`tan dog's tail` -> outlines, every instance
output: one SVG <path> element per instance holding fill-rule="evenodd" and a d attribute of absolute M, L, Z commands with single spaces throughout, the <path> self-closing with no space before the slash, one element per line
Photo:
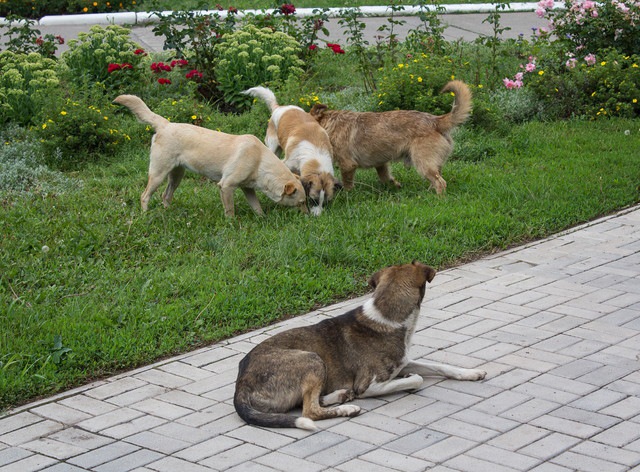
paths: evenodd
<path fill-rule="evenodd" d="M 234 406 L 239 416 L 249 424 L 253 424 L 258 426 L 276 428 L 296 428 L 314 431 L 318 429 L 313 420 L 305 417 L 298 417 L 284 413 L 263 412 L 255 409 L 251 404 L 250 395 L 242 390 L 237 389 L 234 398 Z"/>
<path fill-rule="evenodd" d="M 143 101 L 139 97 L 132 95 L 120 95 L 113 100 L 113 103 L 125 106 L 136 116 L 139 121 L 151 125 L 156 130 L 170 123 L 167 119 L 151 111 Z"/>
<path fill-rule="evenodd" d="M 453 92 L 455 96 L 451 112 L 437 117 L 437 129 L 441 132 L 446 132 L 463 123 L 468 119 L 472 109 L 472 94 L 470 88 L 463 82 L 459 80 L 454 80 L 447 83 L 444 87 L 441 92 Z"/>
<path fill-rule="evenodd" d="M 242 92 L 241 93 L 255 97 L 261 99 L 269 108 L 272 113 L 279 105 L 276 98 L 274 93 L 270 89 L 263 87 L 259 86 L 248 89 Z"/>

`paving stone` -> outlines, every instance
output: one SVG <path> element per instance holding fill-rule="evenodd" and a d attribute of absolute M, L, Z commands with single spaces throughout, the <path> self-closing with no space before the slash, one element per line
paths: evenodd
<path fill-rule="evenodd" d="M 129 408 L 121 408 L 102 414 L 78 423 L 77 427 L 93 432 L 99 432 L 114 426 L 131 421 L 142 416 L 143 412 L 136 411 Z"/>
<path fill-rule="evenodd" d="M 158 369 L 187 379 L 191 382 L 207 378 L 211 376 L 211 372 L 205 369 L 204 369 L 190 365 L 181 361 L 171 362 L 158 367 Z"/>
<path fill-rule="evenodd" d="M 477 446 L 477 442 L 454 436 L 449 436 L 449 437 L 430 445 L 413 453 L 412 456 L 426 460 L 433 463 L 441 463 L 451 458 L 459 455 L 476 446 Z"/>
<path fill-rule="evenodd" d="M 56 462 L 56 459 L 55 459 L 38 454 L 32 455 L 25 458 L 9 464 L 2 467 L 2 472 L 33 472 L 38 471 Z"/>
<path fill-rule="evenodd" d="M 498 376 L 491 378 L 484 383 L 489 384 L 500 388 L 506 390 L 513 388 L 541 375 L 539 372 L 519 368 L 515 368 Z"/>
<path fill-rule="evenodd" d="M 559 389 L 537 384 L 533 381 L 518 386 L 512 389 L 511 392 L 523 394 L 530 398 L 532 397 L 545 400 L 556 403 L 567 404 L 579 398 L 578 394 L 563 391 Z M 559 385 L 560 388 L 563 385 Z"/>
<path fill-rule="evenodd" d="M 620 422 L 620 419 L 615 417 L 576 408 L 566 406 L 557 409 L 550 413 L 550 415 L 590 425 L 601 428 L 606 429 Z"/>
<path fill-rule="evenodd" d="M 335 466 L 339 464 L 356 458 L 375 448 L 375 446 L 371 444 L 351 439 L 347 439 L 346 441 L 339 443 L 312 455 L 306 457 L 306 460 L 328 466 Z"/>
<path fill-rule="evenodd" d="M 0 467 L 20 460 L 25 458 L 33 454 L 33 453 L 24 449 L 17 447 L 9 447 L 0 451 Z"/>
<path fill-rule="evenodd" d="M 162 418 L 169 420 L 174 420 L 188 414 L 192 413 L 192 410 L 169 403 L 160 401 L 153 398 L 148 399 L 131 405 L 132 409 L 136 410 Z"/>
<path fill-rule="evenodd" d="M 485 413 L 471 409 L 464 409 L 450 416 L 451 418 L 466 422 L 475 425 L 502 432 L 510 430 L 518 426 L 518 422 Z"/>
<path fill-rule="evenodd" d="M 618 402 L 626 397 L 626 395 L 610 390 L 602 388 L 591 393 L 576 400 L 569 405 L 573 407 L 591 411 L 599 411 Z"/>
<path fill-rule="evenodd" d="M 113 442 L 113 439 L 86 431 L 75 427 L 70 427 L 48 436 L 48 438 L 69 444 L 89 450 L 96 449 L 105 445 Z"/>
<path fill-rule="evenodd" d="M 398 438 L 398 435 L 381 430 L 376 427 L 371 427 L 352 421 L 346 421 L 328 429 L 328 431 L 338 434 L 360 441 L 376 445 L 380 445 L 385 444 Z M 411 428 L 415 430 L 415 425 Z"/>
<path fill-rule="evenodd" d="M 145 386 L 147 383 L 132 377 L 124 377 L 112 381 L 95 388 L 88 390 L 85 395 L 98 400 L 104 400 L 114 396 L 119 395 L 131 390 Z"/>
<path fill-rule="evenodd" d="M 295 441 L 291 438 L 278 433 L 277 430 L 270 430 L 255 428 L 257 427 L 246 425 L 227 433 L 227 436 L 235 438 L 251 444 L 257 445 L 272 450 L 277 450 L 288 444 L 289 444 Z"/>
<path fill-rule="evenodd" d="M 183 449 L 173 455 L 190 462 L 199 462 L 202 460 L 227 450 L 237 447 L 243 443 L 241 440 L 224 436 L 218 436 L 200 443 Z"/>
<path fill-rule="evenodd" d="M 530 424 L 550 430 L 585 439 L 590 438 L 600 432 L 603 428 L 590 425 L 553 416 L 549 414 L 535 419 L 530 422 Z"/>
<path fill-rule="evenodd" d="M 510 467 L 516 470 L 528 470 L 537 465 L 541 462 L 541 460 L 525 455 L 484 444 L 465 452 L 465 455 L 477 458 L 489 462 L 496 463 L 500 465 Z"/>
<path fill-rule="evenodd" d="M 500 434 L 495 430 L 478 426 L 472 425 L 468 423 L 451 418 L 444 418 L 430 424 L 430 428 L 450 435 L 457 436 L 472 440 L 481 441 L 486 441 Z"/>
<path fill-rule="evenodd" d="M 176 422 L 194 427 L 199 427 L 212 422 L 216 420 L 227 416 L 235 412 L 234 406 L 224 403 L 217 402 L 204 410 L 195 412 L 177 419 Z"/>
<path fill-rule="evenodd" d="M 539 376 L 532 380 L 533 383 L 537 384 L 582 396 L 586 395 L 598 389 L 590 384 L 576 381 L 547 373 Z"/>
<path fill-rule="evenodd" d="M 49 420 L 44 420 L 37 423 L 33 423 L 23 428 L 17 429 L 0 436 L 0 441 L 12 446 L 19 445 L 53 433 L 62 429 L 64 426 L 60 423 Z"/>
<path fill-rule="evenodd" d="M 168 391 L 167 388 L 152 384 L 148 384 L 141 387 L 127 391 L 121 394 L 112 396 L 108 400 L 108 402 L 118 406 L 130 406 L 148 399 L 154 398 Z"/>
<path fill-rule="evenodd" d="M 172 390 L 156 397 L 158 400 L 162 401 L 193 410 L 199 411 L 203 411 L 217 403 L 215 401 L 208 399 L 179 390 Z"/>
<path fill-rule="evenodd" d="M 385 466 L 365 461 L 361 459 L 354 459 L 338 465 L 337 464 L 336 469 L 345 472 L 360 472 L 364 471 L 371 472 L 389 472 L 398 469 L 391 469 Z M 296 469 L 299 470 L 308 470 L 310 469 Z M 294 469 L 287 469 L 288 472 Z M 428 469 L 431 471 L 432 469 Z"/>
<path fill-rule="evenodd" d="M 433 399 L 418 395 L 407 395 L 402 398 L 393 402 L 389 402 L 389 403 L 376 409 L 376 413 L 396 418 L 403 416 L 437 402 Z"/>
<path fill-rule="evenodd" d="M 71 458 L 67 462 L 86 469 L 91 469 L 97 466 L 127 455 L 139 450 L 140 448 L 131 444 L 120 442 L 116 442 L 90 451 L 79 456 Z"/>
<path fill-rule="evenodd" d="M 271 451 L 264 448 L 250 444 L 242 444 L 236 447 L 216 454 L 199 462 L 199 464 L 207 467 L 211 467 L 218 470 L 224 470 L 251 460 L 264 455 Z"/>
<path fill-rule="evenodd" d="M 453 404 L 468 407 L 483 400 L 481 399 L 483 398 L 455 391 L 436 385 L 420 391 L 419 394 L 432 399 L 440 401 L 445 401 Z"/>
<path fill-rule="evenodd" d="M 83 412 L 93 416 L 97 416 L 112 411 L 118 407 L 105 401 L 95 399 L 83 394 L 79 394 L 60 400 L 58 403 Z"/>
<path fill-rule="evenodd" d="M 444 465 L 458 471 L 465 472 L 514 472 L 517 470 L 510 467 L 483 460 L 464 454 L 455 457 L 445 462 Z"/>
<path fill-rule="evenodd" d="M 41 416 L 44 418 L 66 424 L 74 424 L 91 417 L 91 415 L 73 408 L 57 403 L 50 403 L 32 409 L 31 412 Z"/>
<path fill-rule="evenodd" d="M 529 472 L 574 472 L 574 469 L 568 468 L 558 465 L 547 462 L 545 462 L 534 468 Z"/>
<path fill-rule="evenodd" d="M 640 438 L 640 428 L 637 423 L 634 423 L 630 421 L 624 421 L 590 438 L 594 441 L 617 447 L 621 447 L 639 438 Z"/>
<path fill-rule="evenodd" d="M 86 470 L 79 467 L 69 464 L 60 462 L 51 466 L 41 470 L 41 472 L 83 472 Z"/>
<path fill-rule="evenodd" d="M 344 425 L 351 424 L 360 424 L 376 430 L 379 432 L 386 432 L 395 437 L 399 435 L 403 435 L 416 430 L 419 426 L 414 423 L 395 418 L 390 417 L 386 415 L 379 414 L 375 411 L 368 411 L 367 413 L 353 418 L 348 422 L 345 422 Z"/>
<path fill-rule="evenodd" d="M 464 408 L 463 407 L 444 402 L 437 401 L 437 402 L 432 403 L 427 406 L 410 412 L 400 417 L 399 419 L 421 425 L 428 425 L 435 421 L 448 416 Z M 375 411 L 380 411 L 380 408 Z"/>
<path fill-rule="evenodd" d="M 120 439 L 154 428 L 167 422 L 167 420 L 150 415 L 145 415 L 124 423 L 102 430 L 100 433 L 105 436 L 113 438 Z"/>
<path fill-rule="evenodd" d="M 138 467 L 146 465 L 156 461 L 163 457 L 160 453 L 143 449 L 103 464 L 94 468 L 95 472 L 127 472 Z"/>
<path fill-rule="evenodd" d="M 617 447 L 610 446 L 592 441 L 586 441 L 577 445 L 571 449 L 571 452 L 601 459 L 605 461 L 616 463 L 631 467 L 640 463 L 640 453 L 627 450 Z"/>
<path fill-rule="evenodd" d="M 254 460 L 248 461 L 237 465 L 231 468 L 227 469 L 227 472 L 274 472 L 275 470 L 271 468 L 258 463 Z"/>
<path fill-rule="evenodd" d="M 292 456 L 284 454 L 278 451 L 275 451 L 255 459 L 254 461 L 280 471 L 285 472 L 295 471 L 318 472 L 325 469 L 325 465 L 318 464 Z M 342 467 L 345 465 L 345 464 L 339 466 L 340 470 L 349 470 Z M 345 463 L 348 464 L 353 461 Z"/>
<path fill-rule="evenodd" d="M 63 460 L 73 456 L 79 455 L 86 452 L 87 449 L 70 444 L 62 442 L 49 438 L 40 438 L 24 444 L 21 447 L 46 456 L 53 457 L 60 460 Z"/>
<path fill-rule="evenodd" d="M 640 414 L 640 398 L 632 396 L 604 408 L 600 410 L 600 413 L 624 419 L 629 419 L 639 414 Z"/>
<path fill-rule="evenodd" d="M 427 470 L 434 465 L 433 463 L 420 459 L 408 456 L 391 451 L 380 449 L 375 449 L 360 456 L 359 459 L 392 469 L 405 472 L 421 472 Z"/>
<path fill-rule="evenodd" d="M 200 465 L 174 457 L 164 457 L 159 460 L 148 464 L 147 469 L 160 472 L 211 472 L 211 468 Z"/>
<path fill-rule="evenodd" d="M 490 414 L 499 414 L 525 402 L 531 399 L 531 396 L 524 393 L 520 393 L 512 391 L 505 391 L 474 405 L 474 409 Z"/>
<path fill-rule="evenodd" d="M 300 458 L 305 458 L 313 454 L 345 441 L 347 437 L 327 431 L 321 431 L 317 433 L 310 435 L 305 438 L 288 445 L 280 449 L 280 452 Z"/>
<path fill-rule="evenodd" d="M 578 454 L 571 452 L 566 452 L 550 460 L 554 463 L 579 470 L 582 472 L 623 472 L 627 470 L 626 466 L 583 455 Z"/>
<path fill-rule="evenodd" d="M 511 451 L 515 451 L 533 443 L 552 433 L 545 429 L 532 426 L 527 424 L 523 424 L 490 440 L 487 444 L 495 446 L 501 449 L 505 449 Z"/>
<path fill-rule="evenodd" d="M 169 455 L 190 446 L 190 443 L 158 434 L 150 431 L 145 431 L 126 437 L 126 442 L 134 444 L 148 450 L 158 451 L 164 455 Z"/>
<path fill-rule="evenodd" d="M 544 460 L 548 460 L 569 449 L 581 442 L 581 439 L 563 434 L 554 432 L 537 441 L 518 450 L 518 452 Z"/>
<path fill-rule="evenodd" d="M 437 443 L 448 437 L 447 435 L 442 433 L 425 428 L 418 430 L 399 438 L 385 444 L 383 448 L 404 454 L 409 455 L 432 444 Z"/>

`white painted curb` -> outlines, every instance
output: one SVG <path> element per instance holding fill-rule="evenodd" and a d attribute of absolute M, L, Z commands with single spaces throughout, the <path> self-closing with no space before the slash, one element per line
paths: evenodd
<path fill-rule="evenodd" d="M 124 12 L 120 13 L 61 15 L 45 16 L 35 23 L 46 26 L 71 25 L 107 25 L 111 24 L 124 25 L 138 25 L 158 22 L 160 17 L 150 12 Z M 404 10 L 393 12 L 389 6 L 361 6 L 360 11 L 362 17 L 369 17 L 390 16 L 392 12 L 394 16 L 410 16 L 420 13 L 420 8 L 413 6 L 405 6 Z M 443 14 L 488 13 L 495 10 L 497 4 L 489 3 L 480 4 L 457 4 L 440 6 Z M 522 3 L 510 3 L 508 8 L 500 12 L 505 13 L 535 11 L 538 7 L 537 3 L 526 2 Z M 298 8 L 295 13 L 296 17 L 301 18 L 314 15 L 318 8 Z M 222 18 L 227 17 L 227 11 L 209 10 L 194 11 L 194 14 L 207 15 L 217 14 Z M 242 10 L 237 13 L 238 17 L 255 14 L 262 14 L 272 10 Z M 329 8 L 327 14 L 331 17 L 340 17 L 340 12 L 348 8 Z M 565 5 L 561 2 L 556 2 L 553 9 L 560 8 Z M 174 12 L 172 11 L 164 11 L 159 14 L 166 17 Z M 0 25 L 8 25 L 6 19 L 0 17 Z"/>

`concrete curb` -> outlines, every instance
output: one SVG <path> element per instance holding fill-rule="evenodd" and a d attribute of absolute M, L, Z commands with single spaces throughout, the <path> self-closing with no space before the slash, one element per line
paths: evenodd
<path fill-rule="evenodd" d="M 46 26 L 77 25 L 85 25 L 89 24 L 104 25 L 114 24 L 121 25 L 140 25 L 159 22 L 159 16 L 150 12 L 120 12 L 116 13 L 65 15 L 52 15 L 41 18 L 36 24 Z M 442 5 L 440 7 L 443 14 L 454 14 L 487 13 L 495 10 L 496 5 L 491 3 L 484 3 L 480 4 L 464 4 Z M 364 6 L 359 8 L 363 17 L 382 17 L 390 15 L 391 9 L 387 6 Z M 511 3 L 504 13 L 536 11 L 538 4 L 529 2 Z M 395 12 L 395 16 L 411 16 L 420 13 L 420 8 L 413 6 L 406 6 L 403 11 Z M 296 10 L 296 17 L 301 18 L 313 15 L 317 8 L 301 8 Z M 208 10 L 201 10 L 193 13 L 204 15 L 218 14 L 222 18 L 227 17 L 228 11 Z M 261 14 L 268 10 L 241 10 L 237 15 L 241 18 L 246 15 Z M 339 17 L 341 12 L 345 8 L 328 8 L 329 17 Z M 11 24 L 4 18 L 0 17 L 0 25 L 6 25 Z M 554 8 L 562 8 L 564 4 L 556 1 Z M 165 16 L 172 14 L 172 11 L 164 11 L 159 14 Z"/>

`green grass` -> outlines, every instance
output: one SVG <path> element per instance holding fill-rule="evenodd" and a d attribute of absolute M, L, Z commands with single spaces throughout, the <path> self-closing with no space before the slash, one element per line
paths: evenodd
<path fill-rule="evenodd" d="M 83 184 L 81 189 L 64 193 L 0 199 L 0 327 L 0 410 L 101 377 L 200 346 L 367 291 L 366 278 L 383 266 L 418 259 L 440 269 L 549 234 L 638 202 L 639 121 L 614 120 L 549 123 L 535 122 L 514 127 L 508 136 L 492 136 L 493 156 L 473 162 L 453 159 L 443 168 L 449 191 L 444 198 L 437 197 L 414 171 L 395 164 L 393 171 L 404 187 L 395 190 L 378 184 L 374 171 L 358 171 L 356 189 L 338 194 L 333 204 L 317 219 L 261 198 L 266 217 L 254 216 L 240 191 L 236 196 L 237 218 L 225 219 L 216 185 L 192 174 L 187 175 L 168 210 L 163 208 L 156 193 L 146 214 L 140 210 L 139 196 L 145 186 L 149 135 L 139 134 L 121 154 L 66 174 Z M 480 136 L 467 129 L 458 136 L 458 149 L 469 149 Z"/>

